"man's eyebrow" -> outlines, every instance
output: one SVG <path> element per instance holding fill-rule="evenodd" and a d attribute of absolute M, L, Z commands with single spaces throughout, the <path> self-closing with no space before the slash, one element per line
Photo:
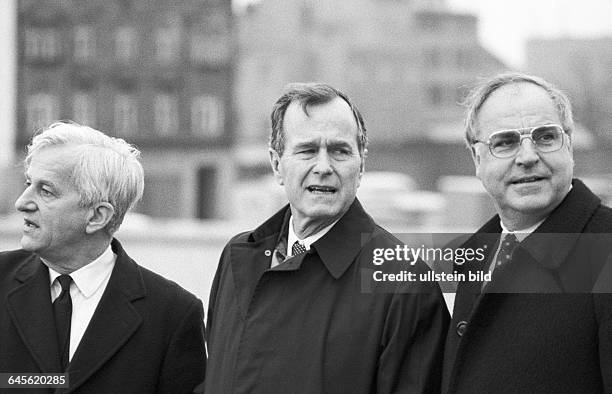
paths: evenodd
<path fill-rule="evenodd" d="M 53 182 L 49 180 L 44 179 L 40 179 L 36 181 L 38 182 L 37 183 L 45 185 L 50 187 L 54 189 L 57 189 L 57 185 Z M 25 174 L 24 172 L 24 176 L 26 180 L 27 181 L 31 181 L 31 179 L 26 172 Z"/>
<path fill-rule="evenodd" d="M 304 141 L 296 143 L 296 144 L 294 147 L 294 149 L 308 148 L 319 146 L 318 141 L 308 140 L 310 141 Z"/>
<path fill-rule="evenodd" d="M 332 140 L 328 142 L 328 146 L 331 148 L 347 148 L 352 150 L 352 146 L 349 142 L 342 140 Z"/>

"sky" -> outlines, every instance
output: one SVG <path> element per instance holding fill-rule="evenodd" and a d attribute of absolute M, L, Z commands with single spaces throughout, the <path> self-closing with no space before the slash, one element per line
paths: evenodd
<path fill-rule="evenodd" d="M 612 36 L 612 0 L 454 0 L 444 0 L 455 11 L 476 14 L 479 18 L 479 35 L 481 43 L 488 49 L 511 67 L 521 68 L 525 62 L 524 44 L 528 38 L 585 37 L 592 37 L 604 35 Z M 257 2 L 261 0 L 233 0 L 235 8 L 239 9 L 248 3 Z M 318 0 L 322 1 L 339 1 L 337 0 Z"/>
<path fill-rule="evenodd" d="M 446 0 L 448 5 L 455 11 L 473 13 L 479 16 L 479 35 L 481 43 L 488 49 L 510 65 L 516 67 L 524 66 L 524 44 L 528 38 L 588 37 L 607 36 L 612 37 L 612 0 L 515 0 L 511 1 L 501 0 Z"/>

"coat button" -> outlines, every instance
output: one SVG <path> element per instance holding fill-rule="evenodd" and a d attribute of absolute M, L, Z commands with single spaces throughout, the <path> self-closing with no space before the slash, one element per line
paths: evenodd
<path fill-rule="evenodd" d="M 268 257 L 272 255 L 272 254 L 271 250 L 265 250 L 265 253 L 264 251 L 265 256 L 269 256 Z"/>
<path fill-rule="evenodd" d="M 456 329 L 456 331 L 459 337 L 463 336 L 466 330 L 467 330 L 468 322 L 466 321 L 461 321 L 457 324 Z"/>

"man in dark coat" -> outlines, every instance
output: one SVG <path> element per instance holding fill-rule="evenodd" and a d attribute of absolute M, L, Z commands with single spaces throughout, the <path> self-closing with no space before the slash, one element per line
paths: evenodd
<path fill-rule="evenodd" d="M 126 212 L 143 194 L 143 171 L 138 159 L 138 151 L 122 140 L 111 138 L 91 128 L 74 124 L 57 123 L 33 138 L 26 160 L 26 188 L 15 204 L 24 217 L 21 250 L 0 253 L 0 373 L 24 376 L 35 373 L 66 373 L 67 384 L 56 392 L 125 393 L 190 393 L 203 378 L 205 369 L 203 310 L 201 301 L 174 283 L 141 267 L 130 258 L 112 235 L 120 225 Z M 27 392 L 53 392 L 54 388 L 37 389 L 29 387 Z"/>
<path fill-rule="evenodd" d="M 443 386 L 444 392 L 534 392 L 543 393 L 612 392 L 612 302 L 611 285 L 600 274 L 610 269 L 612 250 L 612 212 L 579 180 L 573 179 L 572 132 L 574 128 L 570 104 L 566 96 L 548 82 L 536 77 L 515 73 L 496 76 L 475 89 L 469 99 L 466 137 L 476 166 L 476 173 L 493 199 L 498 214 L 469 239 L 463 247 L 480 248 L 489 251 L 482 264 L 456 266 L 457 271 L 492 273 L 489 282 L 460 282 L 456 296 L 452 320 L 446 341 Z"/>
<path fill-rule="evenodd" d="M 236 235 L 224 249 L 213 284 L 209 304 L 207 341 L 209 353 L 205 385 L 205 393 L 351 393 L 434 392 L 439 390 L 442 348 L 448 322 L 448 314 L 439 288 L 432 282 L 389 288 L 372 283 L 373 249 L 394 248 L 400 241 L 377 225 L 366 213 L 355 197 L 364 166 L 366 135 L 361 115 L 345 95 L 330 86 L 322 84 L 292 84 L 277 102 L 272 113 L 271 162 L 276 179 L 285 189 L 290 204 L 254 230 Z M 418 263 L 414 270 L 424 272 L 428 267 Z"/>

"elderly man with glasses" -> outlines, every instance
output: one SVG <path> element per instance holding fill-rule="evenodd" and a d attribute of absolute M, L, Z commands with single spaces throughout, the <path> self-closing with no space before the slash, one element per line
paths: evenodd
<path fill-rule="evenodd" d="M 573 121 L 570 102 L 564 93 L 539 77 L 512 73 L 495 76 L 474 89 L 467 102 L 466 141 L 471 151 L 477 175 L 492 198 L 498 214 L 467 241 L 464 247 L 485 249 L 488 253 L 482 263 L 453 267 L 460 272 L 477 271 L 491 274 L 486 282 L 466 281 L 459 284 L 445 350 L 443 384 L 444 392 L 612 392 L 612 296 L 609 283 L 601 274 L 609 269 L 611 258 L 612 209 L 601 205 L 600 200 L 580 180 L 572 179 L 574 166 L 572 142 Z"/>

